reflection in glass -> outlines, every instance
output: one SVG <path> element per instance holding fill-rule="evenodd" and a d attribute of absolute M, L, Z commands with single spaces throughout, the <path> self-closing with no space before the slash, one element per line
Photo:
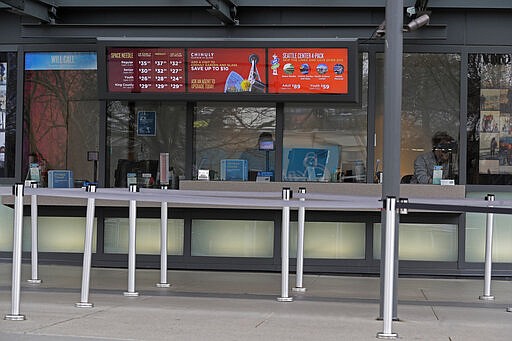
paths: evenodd
<path fill-rule="evenodd" d="M 414 161 L 419 155 L 432 150 L 432 136 L 439 131 L 444 131 L 454 138 L 458 145 L 459 138 L 460 88 L 460 54 L 440 54 L 404 53 L 403 60 L 403 88 L 401 122 L 401 137 L 400 172 L 402 177 L 414 174 Z M 375 163 L 381 163 L 383 151 L 384 97 L 384 54 L 380 53 L 377 57 L 376 117 L 375 121 L 377 138 L 375 150 Z M 452 169 L 456 180 L 458 173 L 457 155 L 453 153 L 452 158 Z"/>
<path fill-rule="evenodd" d="M 118 101 L 110 101 L 107 106 L 108 135 L 107 140 L 108 150 L 110 187 L 127 187 L 129 181 L 133 178 L 136 183 L 144 187 L 158 186 L 158 168 L 160 153 L 169 153 L 169 165 L 172 170 L 169 174 L 174 175 L 170 185 L 175 188 L 177 187 L 177 177 L 184 174 L 185 164 L 186 103 L 155 102 L 143 101 L 138 102 Z M 154 118 L 151 124 L 143 122 L 143 118 L 149 117 Z"/>
<path fill-rule="evenodd" d="M 309 103 L 293 104 L 285 104 L 284 111 L 283 160 L 283 181 L 366 182 L 367 140 L 367 123 L 368 61 L 367 54 L 362 54 L 362 95 L 361 104 L 357 105 L 349 104 L 313 104 Z"/>
<path fill-rule="evenodd" d="M 97 99 L 97 70 L 26 70 L 25 74 L 24 95 L 24 140 L 23 175 L 27 174 L 29 158 L 39 164 L 41 171 L 41 185 L 46 187 L 46 171 L 53 169 L 64 169 L 73 170 L 74 180 L 86 180 L 93 181 L 94 166 L 87 159 L 87 151 L 99 151 L 99 103 Z"/>
<path fill-rule="evenodd" d="M 16 96 L 17 54 L 12 52 L 5 53 L 0 52 L 0 177 L 15 177 L 15 149 L 16 125 Z"/>
<path fill-rule="evenodd" d="M 196 177 L 199 169 L 210 170 L 210 180 L 226 179 L 227 177 L 221 176 L 221 166 L 222 160 L 247 160 L 247 170 L 248 180 L 252 181 L 256 180 L 258 172 L 267 171 L 274 172 L 275 154 L 270 142 L 275 138 L 276 112 L 275 106 L 266 104 L 200 103 L 196 110 L 194 125 L 194 140 L 195 152 L 194 177 Z"/>

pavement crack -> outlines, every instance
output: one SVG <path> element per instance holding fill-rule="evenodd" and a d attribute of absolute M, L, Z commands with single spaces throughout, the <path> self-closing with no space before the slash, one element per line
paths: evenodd
<path fill-rule="evenodd" d="M 433 305 L 431 304 L 429 304 L 430 308 L 431 308 L 432 312 L 436 319 L 437 320 L 439 321 L 440 320 L 435 310 Z M 430 303 L 430 302 L 425 292 L 421 287 L 420 290 L 425 300 L 426 301 Z"/>
<path fill-rule="evenodd" d="M 272 318 L 273 312 L 269 314 L 264 318 L 264 319 L 255 325 L 255 328 L 257 328 L 266 322 L 270 319 L 271 316 Z"/>

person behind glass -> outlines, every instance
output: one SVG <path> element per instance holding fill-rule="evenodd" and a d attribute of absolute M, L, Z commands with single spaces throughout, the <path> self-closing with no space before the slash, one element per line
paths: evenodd
<path fill-rule="evenodd" d="M 442 167 L 442 179 L 445 179 L 449 178 L 451 153 L 453 152 L 455 141 L 447 132 L 436 132 L 432 138 L 432 143 L 433 147 L 431 151 L 422 154 L 417 157 L 414 162 L 414 174 L 410 183 L 427 184 L 433 184 L 433 179 L 434 167 L 438 166 Z"/>

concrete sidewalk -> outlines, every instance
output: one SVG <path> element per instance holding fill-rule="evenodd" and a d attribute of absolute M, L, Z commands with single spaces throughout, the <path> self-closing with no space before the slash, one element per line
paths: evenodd
<path fill-rule="evenodd" d="M 80 302 L 81 268 L 68 266 L 39 266 L 39 274 L 44 283 L 33 285 L 26 282 L 30 275 L 30 265 L 23 265 L 20 313 L 26 316 L 26 321 L 12 321 L 0 320 L 0 340 L 247 340 L 376 340 L 376 334 L 382 331 L 383 323 L 377 320 L 379 305 L 379 278 L 309 275 L 303 277 L 307 293 L 289 293 L 295 300 L 286 304 L 275 300 L 280 294 L 280 273 L 249 273 L 194 271 L 168 271 L 169 288 L 158 288 L 154 285 L 160 280 L 159 270 L 136 270 L 136 291 L 140 293 L 140 297 L 124 297 L 123 292 L 127 290 L 127 269 L 92 269 L 90 302 L 94 304 L 94 308 L 76 308 L 73 303 Z M 512 313 L 506 312 L 506 308 L 512 305 L 512 283 L 508 281 L 492 281 L 492 294 L 496 296 L 496 301 L 482 301 L 477 298 L 483 291 L 483 280 L 453 279 L 399 279 L 398 322 L 393 322 L 393 330 L 403 340 L 512 340 Z M 0 310 L 2 317 L 11 312 L 11 264 L 0 262 Z M 296 284 L 292 275 L 289 286 Z"/>

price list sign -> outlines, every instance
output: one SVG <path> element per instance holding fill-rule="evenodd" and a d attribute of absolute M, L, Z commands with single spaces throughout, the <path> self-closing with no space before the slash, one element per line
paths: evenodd
<path fill-rule="evenodd" d="M 269 91 L 271 93 L 338 94 L 348 94 L 348 48 L 282 48 L 280 49 L 268 49 L 268 57 Z"/>
<path fill-rule="evenodd" d="M 185 92 L 185 54 L 184 49 L 166 48 L 109 48 L 107 57 L 108 77 L 108 87 L 110 92 L 131 92 L 135 93 L 144 92 L 162 92 L 166 93 L 177 92 Z"/>

